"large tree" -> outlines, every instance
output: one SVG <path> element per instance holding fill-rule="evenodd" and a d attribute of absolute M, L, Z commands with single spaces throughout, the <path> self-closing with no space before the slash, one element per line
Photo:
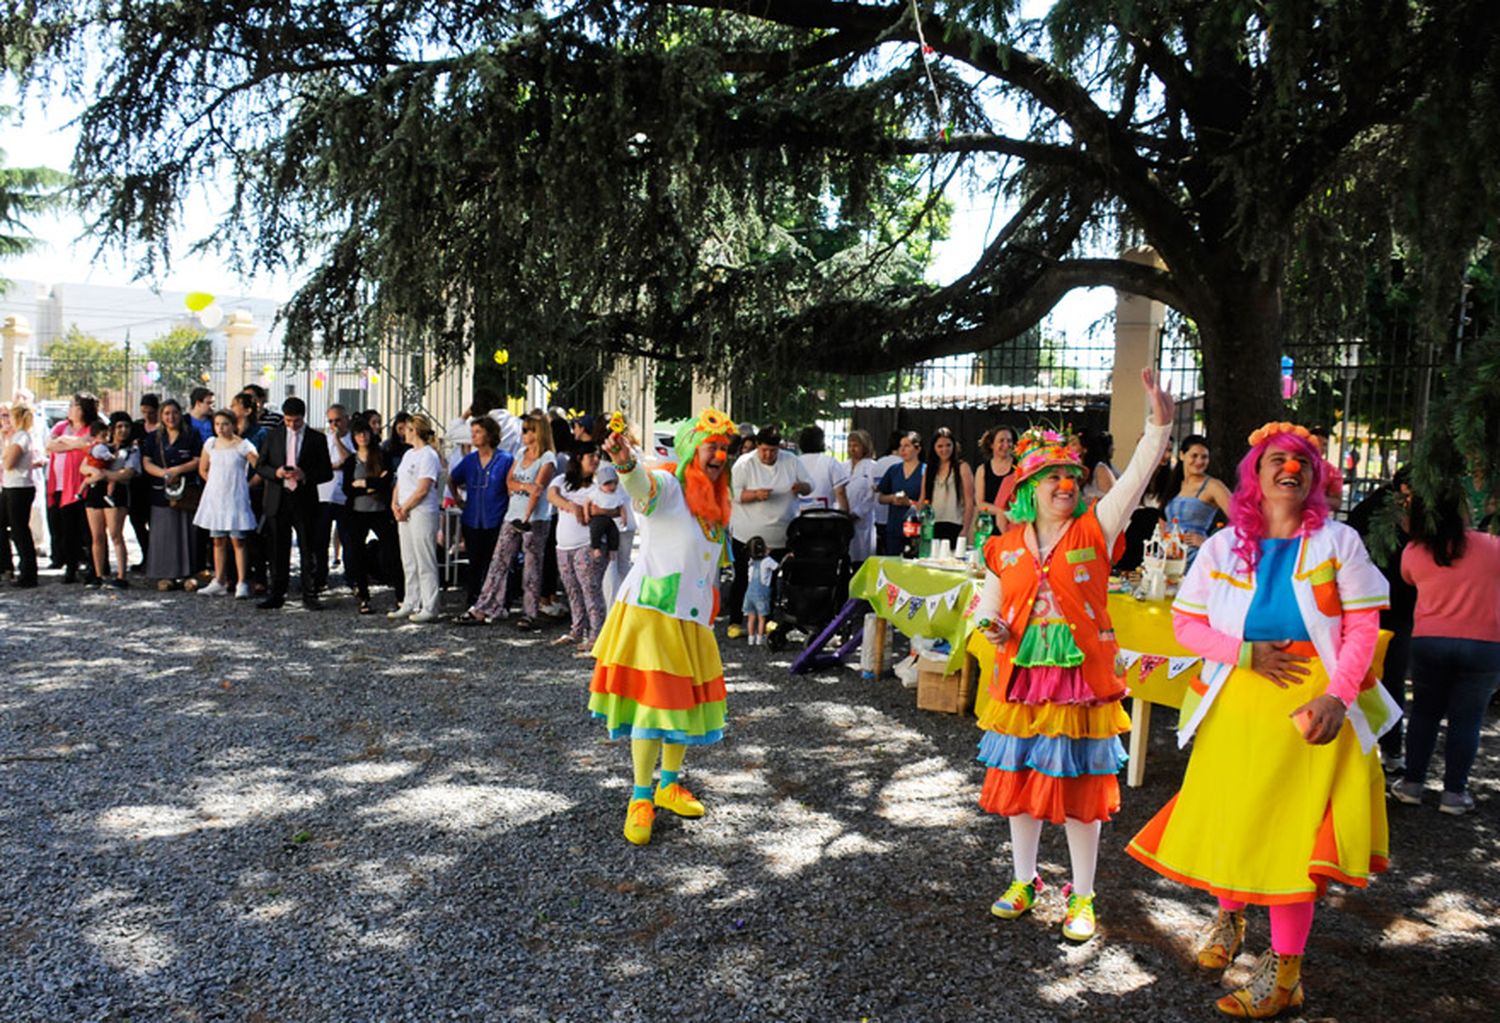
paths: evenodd
<path fill-rule="evenodd" d="M 312 268 L 286 315 L 291 344 L 347 349 L 395 331 L 453 352 L 474 345 L 640 353 L 736 369 L 753 351 L 760 367 L 872 370 L 990 346 L 1030 329 L 1070 288 L 1107 285 L 1165 301 L 1192 319 L 1202 338 L 1211 428 L 1231 444 L 1278 409 L 1278 358 L 1289 296 L 1309 305 L 1358 301 L 1368 266 L 1385 262 L 1395 237 L 1432 282 L 1456 281 L 1465 254 L 1492 221 L 1500 156 L 1500 20 L 1487 0 L 1060 0 L 1029 21 L 1014 0 L 861 3 L 848 0 L 583 0 L 546 3 L 305 0 L 179 2 L 37 0 L 10 4 L 9 59 L 43 82 L 110 54 L 96 83 L 80 72 L 66 80 L 89 95 L 75 172 L 108 240 L 145 244 L 146 268 L 166 254 L 178 203 L 194 182 L 228 168 L 235 199 L 216 241 L 248 264 Z M 930 201 L 959 173 L 1005 194 L 1012 216 L 968 273 L 940 288 L 901 273 L 902 244 L 926 229 Z M 852 228 L 858 241 L 831 256 L 816 254 L 786 223 Z M 910 156 L 926 162 L 908 195 L 890 195 L 892 162 Z M 1122 243 L 1152 244 L 1163 268 L 1114 258 Z"/>

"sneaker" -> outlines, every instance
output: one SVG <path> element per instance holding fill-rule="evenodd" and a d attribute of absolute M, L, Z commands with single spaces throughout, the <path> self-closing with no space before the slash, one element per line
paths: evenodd
<path fill-rule="evenodd" d="M 116 590 L 122 590 L 130 588 L 128 581 L 122 577 L 113 577 L 105 584 Z"/>
<path fill-rule="evenodd" d="M 1221 970 L 1234 960 L 1243 942 L 1246 925 L 1245 911 L 1228 911 L 1220 909 L 1212 922 L 1202 935 L 1197 953 L 1198 964 L 1204 969 Z"/>
<path fill-rule="evenodd" d="M 249 599 L 252 595 L 252 590 L 249 584 L 242 582 L 237 585 L 234 594 L 235 599 Z"/>
<path fill-rule="evenodd" d="M 675 782 L 665 787 L 656 789 L 654 804 L 679 816 L 693 818 L 702 817 L 705 812 L 704 805 L 684 786 Z"/>
<path fill-rule="evenodd" d="M 1382 756 L 1382 765 L 1384 772 L 1388 775 L 1400 775 L 1404 773 L 1405 767 L 1405 757 L 1399 755 L 1388 759 Z"/>
<path fill-rule="evenodd" d="M 1064 886 L 1063 893 L 1066 904 L 1066 910 L 1062 928 L 1063 936 L 1069 940 L 1080 943 L 1088 941 L 1095 935 L 1097 927 L 1093 893 L 1086 896 L 1074 894 L 1070 884 Z"/>
<path fill-rule="evenodd" d="M 992 904 L 991 912 L 994 916 L 1008 920 L 1015 919 L 1032 909 L 1045 886 L 1038 875 L 1030 882 L 1013 880 L 1001 897 Z"/>
<path fill-rule="evenodd" d="M 1439 809 L 1443 813 L 1457 816 L 1467 814 L 1475 808 L 1475 801 L 1471 794 L 1467 791 L 1455 793 L 1444 790 L 1441 794 Z"/>
<path fill-rule="evenodd" d="M 387 613 L 386 617 L 391 620 L 399 620 L 408 618 L 414 613 L 410 610 L 402 607 L 399 607 Z"/>
<path fill-rule="evenodd" d="M 1399 802 L 1408 805 L 1420 805 L 1423 800 L 1424 788 L 1423 783 L 1401 779 L 1393 783 L 1390 788 L 1390 795 Z"/>
<path fill-rule="evenodd" d="M 1305 999 L 1300 979 L 1301 956 L 1279 956 L 1269 949 L 1257 962 L 1245 987 L 1221 998 L 1214 1005 L 1223 1014 L 1238 1018 L 1261 1019 L 1273 1018 L 1288 1009 L 1300 1007 Z"/>
<path fill-rule="evenodd" d="M 555 601 L 550 604 L 542 604 L 539 609 L 540 613 L 548 617 L 555 618 L 563 617 L 569 613 L 568 609 L 560 602 Z"/>
<path fill-rule="evenodd" d="M 439 615 L 425 611 L 421 611 L 409 616 L 409 622 L 417 624 L 425 624 L 437 621 L 439 620 Z"/>
<path fill-rule="evenodd" d="M 624 835 L 632 844 L 643 846 L 649 843 L 655 815 L 652 801 L 644 799 L 631 800 L 627 812 L 624 828 Z"/>
<path fill-rule="evenodd" d="M 206 585 L 199 588 L 197 592 L 201 595 L 210 596 L 221 595 L 229 592 L 228 588 L 216 578 Z"/>
<path fill-rule="evenodd" d="M 739 624 L 730 624 L 726 630 L 726 636 L 730 639 L 737 639 L 746 635 L 746 630 L 744 626 Z"/>

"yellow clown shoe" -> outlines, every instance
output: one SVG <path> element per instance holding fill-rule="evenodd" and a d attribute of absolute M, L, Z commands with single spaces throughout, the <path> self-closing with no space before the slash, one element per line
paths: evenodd
<path fill-rule="evenodd" d="M 1016 919 L 1033 908 L 1044 885 L 1038 875 L 1030 882 L 1013 880 L 1004 893 L 992 904 L 991 912 L 994 916 L 1007 920 Z"/>
<path fill-rule="evenodd" d="M 669 811 L 681 817 L 695 818 L 704 816 L 705 806 L 684 786 L 675 782 L 656 790 L 654 800 L 655 806 Z"/>
<path fill-rule="evenodd" d="M 631 801 L 628 807 L 624 830 L 624 836 L 632 843 L 639 846 L 647 845 L 650 840 L 655 814 L 651 801 L 646 799 L 637 799 Z"/>
<path fill-rule="evenodd" d="M 1094 895 L 1081 896 L 1072 892 L 1071 885 L 1066 885 L 1063 890 L 1066 906 L 1065 918 L 1062 927 L 1063 936 L 1068 940 L 1080 943 L 1087 942 L 1095 935 L 1097 927 L 1094 906 Z"/>
<path fill-rule="evenodd" d="M 1215 970 L 1225 969 L 1235 958 L 1243 942 L 1246 926 L 1246 917 L 1243 910 L 1231 912 L 1221 909 L 1201 937 L 1197 955 L 1198 964 L 1204 969 Z"/>
<path fill-rule="evenodd" d="M 1270 1019 L 1289 1009 L 1300 1007 L 1303 1003 L 1304 993 L 1300 978 L 1301 956 L 1280 956 L 1269 949 L 1257 962 L 1246 986 L 1218 1000 L 1214 1005 L 1220 1012 L 1232 1017 L 1252 1019 Z"/>

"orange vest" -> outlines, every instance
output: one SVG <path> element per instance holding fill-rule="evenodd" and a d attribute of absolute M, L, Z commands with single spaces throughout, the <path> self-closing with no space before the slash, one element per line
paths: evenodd
<path fill-rule="evenodd" d="M 1112 559 L 1093 509 L 1073 521 L 1055 545 L 1047 565 L 1041 566 L 1026 545 L 1027 525 L 1017 525 L 987 541 L 983 554 L 987 567 L 1000 578 L 1002 598 L 1001 617 L 1010 630 L 1010 637 L 995 658 L 995 681 L 1004 693 L 1044 574 L 1048 580 L 1058 609 L 1068 621 L 1075 643 L 1085 657 L 1081 668 L 1085 681 L 1099 699 L 1115 699 L 1126 691 L 1123 677 L 1116 674 L 1115 661 L 1119 649 L 1108 613 L 1108 577 Z"/>

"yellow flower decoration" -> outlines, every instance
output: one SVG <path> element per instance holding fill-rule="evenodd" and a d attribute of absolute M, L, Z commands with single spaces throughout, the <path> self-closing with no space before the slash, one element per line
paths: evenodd
<path fill-rule="evenodd" d="M 695 432 L 701 432 L 707 436 L 729 435 L 736 431 L 735 425 L 726 414 L 711 408 L 703 411 L 700 415 L 695 426 Z"/>

